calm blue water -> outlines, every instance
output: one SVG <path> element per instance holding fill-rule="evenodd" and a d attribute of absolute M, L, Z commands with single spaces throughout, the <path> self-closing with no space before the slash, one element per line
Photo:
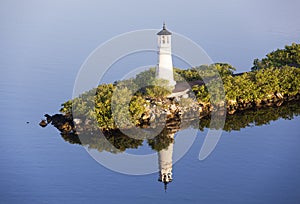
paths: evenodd
<path fill-rule="evenodd" d="M 144 176 L 130 176 L 113 172 L 105 168 L 92 159 L 82 146 L 69 144 L 62 139 L 56 129 L 50 126 L 44 129 L 37 125 L 44 112 L 57 112 L 60 104 L 69 97 L 67 89 L 72 85 L 61 86 L 63 79 L 56 79 L 51 83 L 51 77 L 55 76 L 54 71 L 39 70 L 27 67 L 29 71 L 34 77 L 29 81 L 16 73 L 16 80 L 2 77 L 1 83 L 1 122 L 0 165 L 1 163 L 0 175 L 1 203 L 80 203 L 84 202 L 89 203 L 130 203 L 134 202 L 153 203 L 276 203 L 299 203 L 300 199 L 300 140 L 299 127 L 300 117 L 290 120 L 281 119 L 262 126 L 242 129 L 241 131 L 224 132 L 214 152 L 204 161 L 198 161 L 199 150 L 202 145 L 206 132 L 199 132 L 196 140 L 189 152 L 178 162 L 173 167 L 174 180 L 169 186 L 166 194 L 163 190 L 163 184 L 157 181 L 157 173 Z M 44 81 L 37 76 L 48 76 L 48 80 Z"/>
<path fill-rule="evenodd" d="M 61 104 L 72 97 L 73 84 L 80 66 L 92 50 L 101 43 L 113 36 L 132 29 L 149 28 L 143 23 L 148 22 L 151 28 L 161 23 L 162 16 L 157 17 L 157 22 L 153 22 L 152 15 L 146 21 L 133 15 L 127 22 L 138 19 L 136 24 L 144 27 L 132 27 L 127 23 L 120 23 L 121 16 L 112 21 L 114 25 L 119 25 L 118 29 L 102 32 L 111 25 L 109 21 L 114 5 L 105 12 L 105 16 L 100 16 L 106 9 L 100 5 L 91 8 L 84 4 L 83 13 L 79 13 L 83 7 L 79 4 L 67 6 L 63 9 L 52 2 L 19 5 L 20 1 L 1 5 L 0 62 L 0 166 L 0 203 L 142 203 L 288 203 L 300 203 L 300 116 L 288 121 L 281 119 L 259 127 L 245 128 L 240 131 L 224 132 L 215 150 L 205 161 L 198 161 L 198 155 L 206 132 L 199 132 L 196 141 L 186 155 L 173 166 L 174 181 L 169 186 L 166 194 L 161 183 L 157 181 L 158 173 L 142 176 L 129 176 L 110 171 L 93 160 L 81 145 L 70 145 L 62 139 L 56 129 L 49 126 L 43 130 L 38 124 L 44 113 L 55 114 L 59 109 Z M 189 32 L 190 36 L 202 35 L 195 41 L 204 42 L 216 59 L 237 60 L 239 64 L 251 64 L 252 58 L 262 56 L 268 51 L 298 39 L 294 31 L 292 37 L 271 37 L 264 32 L 255 35 L 246 30 L 240 34 L 240 44 L 234 39 L 229 43 L 213 29 L 214 36 L 201 30 L 211 30 L 210 27 L 194 30 L 195 25 L 211 25 L 204 22 L 197 24 L 196 20 L 205 18 L 195 16 L 183 15 L 186 19 L 177 21 L 170 13 L 169 20 L 178 23 L 179 32 Z M 230 54 L 218 48 L 219 42 L 225 43 L 221 47 L 227 49 L 235 48 L 236 52 Z M 240 50 L 247 49 L 249 44 L 255 46 L 248 50 L 252 54 L 240 56 Z M 198 10 L 191 11 L 186 7 L 186 13 L 196 14 Z M 252 22 L 252 33 L 259 20 Z M 229 27 L 221 21 L 230 30 L 235 33 L 236 27 Z M 238 47 L 245 42 L 250 42 L 244 47 Z M 138 9 L 132 6 L 132 15 Z M 243 37 L 246 32 L 249 36 L 246 41 Z M 239 57 L 248 59 L 240 62 Z M 212 22 L 219 22 L 217 16 Z M 263 28 L 267 24 L 262 21 Z M 227 36 L 235 36 L 228 32 Z M 266 47 L 261 45 L 264 41 Z M 195 19 L 194 24 L 190 19 Z M 274 25 L 279 24 L 274 20 Z M 191 22 L 189 28 L 187 22 Z M 240 31 L 245 30 L 241 26 Z M 193 9 L 204 7 L 198 6 Z"/>

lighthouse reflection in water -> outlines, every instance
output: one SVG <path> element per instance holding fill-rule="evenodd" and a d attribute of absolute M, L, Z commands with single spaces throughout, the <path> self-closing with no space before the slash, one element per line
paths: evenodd
<path fill-rule="evenodd" d="M 158 154 L 159 173 L 159 177 L 158 181 L 163 182 L 165 186 L 165 191 L 167 188 L 167 184 L 173 180 L 172 175 L 172 164 L 173 148 L 174 142 L 171 142 L 167 148 L 159 151 Z M 169 134 L 171 135 L 166 135 L 166 137 L 169 137 L 174 140 L 174 133 Z"/>
<path fill-rule="evenodd" d="M 144 139 L 134 139 L 124 134 L 118 130 L 109 132 L 103 132 L 103 134 L 96 134 L 93 132 L 86 132 L 79 137 L 76 132 L 61 132 L 61 136 L 65 139 L 64 140 L 72 144 L 78 144 L 86 146 L 90 149 L 96 150 L 99 152 L 109 152 L 115 154 L 121 154 L 126 152 L 126 150 L 134 149 L 138 149 L 139 152 L 139 148 L 143 147 Z M 158 180 L 164 184 L 165 191 L 167 188 L 167 184 L 173 180 L 172 169 L 172 163 L 174 140 L 175 133 L 180 130 L 178 121 L 171 124 L 172 125 L 167 124 L 165 128 L 155 137 L 151 139 L 147 139 L 148 147 L 157 152 L 158 156 L 158 172 L 159 176 Z M 114 148 L 111 148 L 113 144 Z"/>

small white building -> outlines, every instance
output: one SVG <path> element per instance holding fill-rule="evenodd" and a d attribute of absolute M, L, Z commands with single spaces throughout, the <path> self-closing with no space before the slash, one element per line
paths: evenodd
<path fill-rule="evenodd" d="M 158 64 L 156 68 L 156 78 L 159 78 L 168 80 L 170 86 L 175 86 L 176 82 L 174 80 L 173 68 L 171 50 L 171 37 L 172 33 L 166 29 L 165 22 L 163 25 L 163 29 L 159 32 L 157 33 L 158 37 Z"/>

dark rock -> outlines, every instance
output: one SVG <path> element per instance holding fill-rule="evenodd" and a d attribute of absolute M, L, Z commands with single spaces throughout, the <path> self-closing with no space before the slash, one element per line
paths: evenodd
<path fill-rule="evenodd" d="M 48 114 L 43 115 L 46 117 L 47 123 L 51 123 L 52 119 L 52 117 Z"/>
<path fill-rule="evenodd" d="M 38 124 L 42 127 L 46 127 L 48 123 L 47 124 L 46 120 L 40 120 L 42 121 Z"/>

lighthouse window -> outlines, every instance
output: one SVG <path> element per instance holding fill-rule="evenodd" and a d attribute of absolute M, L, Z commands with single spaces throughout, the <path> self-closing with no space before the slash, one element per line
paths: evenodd
<path fill-rule="evenodd" d="M 167 43 L 169 43 L 169 37 L 167 37 Z"/>
<path fill-rule="evenodd" d="M 165 41 L 165 36 L 162 36 L 162 42 L 164 45 Z"/>

